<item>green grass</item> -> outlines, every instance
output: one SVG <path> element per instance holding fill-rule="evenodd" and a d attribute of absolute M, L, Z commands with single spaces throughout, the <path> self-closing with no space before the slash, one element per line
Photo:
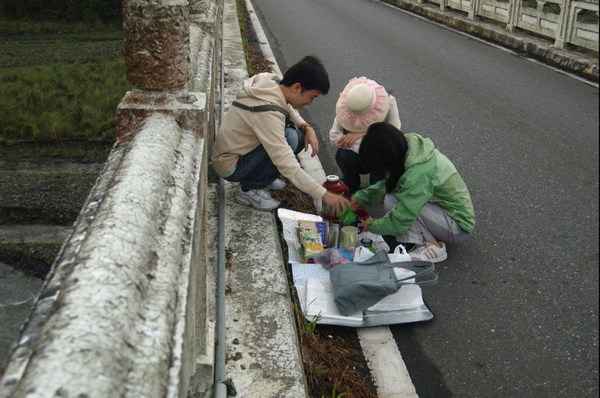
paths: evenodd
<path fill-rule="evenodd" d="M 22 67 L 52 64 L 94 63 L 117 59 L 123 57 L 123 35 L 121 31 L 58 34 L 54 33 L 11 36 L 0 36 L 0 68 Z"/>
<path fill-rule="evenodd" d="M 56 64 L 19 68 L 9 68 L 0 70 L 0 141 L 63 140 L 85 139 L 103 141 L 111 141 L 115 133 L 115 117 L 117 104 L 130 87 L 125 78 L 125 68 L 123 59 L 94 63 Z"/>
<path fill-rule="evenodd" d="M 0 39 L 0 119 L 0 142 L 84 140 L 110 142 L 114 141 L 117 105 L 131 85 L 126 81 L 126 73 L 123 55 L 123 32 L 119 25 L 113 24 L 60 23 L 51 21 L 18 21 L 0 20 L 2 35 Z"/>
<path fill-rule="evenodd" d="M 33 20 L 23 19 L 15 20 L 0 18 L 0 36 L 10 36 L 32 34 L 32 35 L 45 34 L 91 33 L 104 32 L 111 32 L 122 29 L 122 21 L 117 21 L 109 23 L 95 22 L 73 22 L 55 21 Z"/>
<path fill-rule="evenodd" d="M 236 0 L 237 7 L 238 21 L 239 22 L 240 30 L 242 33 L 242 41 L 244 49 L 245 56 L 248 74 L 249 76 L 253 76 L 255 73 L 253 66 L 249 48 L 250 46 L 248 38 L 253 34 L 250 27 L 246 25 L 250 22 L 246 16 L 247 12 L 245 2 L 242 0 Z"/>
<path fill-rule="evenodd" d="M 338 386 L 334 385 L 331 396 L 331 398 L 341 398 L 346 396 L 348 394 L 346 393 L 337 393 L 337 387 Z M 326 398 L 324 395 L 320 398 Z"/>

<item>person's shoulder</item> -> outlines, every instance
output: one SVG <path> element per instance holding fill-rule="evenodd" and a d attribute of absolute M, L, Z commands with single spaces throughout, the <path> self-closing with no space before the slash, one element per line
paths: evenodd
<path fill-rule="evenodd" d="M 276 80 L 281 80 L 281 77 L 280 77 L 276 74 L 272 72 L 261 72 L 254 75 L 252 76 L 256 76 L 267 77 Z"/>
<path fill-rule="evenodd" d="M 281 79 L 281 78 L 277 76 L 277 75 L 270 72 L 263 72 L 252 76 L 250 79 L 256 84 L 259 85 L 266 85 L 270 86 L 273 85 L 277 85 Z"/>

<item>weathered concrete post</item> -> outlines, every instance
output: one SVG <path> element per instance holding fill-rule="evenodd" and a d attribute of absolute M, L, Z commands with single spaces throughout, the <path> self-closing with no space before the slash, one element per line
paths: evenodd
<path fill-rule="evenodd" d="M 135 131 L 140 122 L 152 112 L 170 113 L 184 128 L 196 131 L 197 135 L 202 135 L 202 113 L 197 111 L 204 108 L 205 96 L 187 93 L 186 86 L 190 79 L 190 36 L 189 5 L 188 0 L 123 0 L 123 14 L 125 41 L 125 55 L 128 81 L 134 85 L 135 89 L 129 92 L 119 104 L 117 112 L 117 142 Z"/>
<path fill-rule="evenodd" d="M 556 34 L 554 46 L 558 48 L 562 49 L 566 48 L 567 37 L 570 30 L 574 21 L 576 20 L 577 16 L 570 14 L 574 11 L 572 8 L 572 0 L 564 0 L 561 6 L 561 15 L 560 13 L 561 20 L 556 31 Z"/>
<path fill-rule="evenodd" d="M 447 1 L 449 0 L 440 0 L 439 7 L 440 11 L 445 11 L 447 7 Z"/>
<path fill-rule="evenodd" d="M 473 20 L 476 18 L 480 5 L 480 0 L 471 0 L 470 8 L 468 14 L 468 18 L 472 20 Z"/>
<path fill-rule="evenodd" d="M 521 11 L 522 3 L 520 0 L 509 0 L 509 12 L 508 21 L 506 27 L 505 27 L 507 31 L 511 32 L 515 31 L 515 28 L 518 22 L 518 19 Z"/>
<path fill-rule="evenodd" d="M 136 88 L 153 90 L 168 89 L 182 89 L 187 82 L 190 71 L 189 56 L 189 9 L 187 0 L 123 0 L 123 22 L 125 38 L 125 55 L 127 70 L 127 78 Z"/>

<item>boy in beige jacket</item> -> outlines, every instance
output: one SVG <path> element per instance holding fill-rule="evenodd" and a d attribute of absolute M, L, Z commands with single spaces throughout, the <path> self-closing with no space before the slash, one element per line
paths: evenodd
<path fill-rule="evenodd" d="M 225 115 L 214 143 L 211 158 L 212 166 L 217 173 L 226 180 L 239 183 L 235 197 L 236 202 L 261 210 L 268 211 L 278 207 L 279 202 L 272 198 L 268 190 L 284 189 L 285 184 L 277 177 L 281 174 L 297 187 L 316 199 L 321 199 L 334 209 L 340 209 L 349 202 L 346 198 L 329 192 L 302 169 L 295 155 L 303 149 L 308 152 L 310 146 L 312 156 L 316 156 L 319 148 L 315 130 L 299 115 L 298 109 L 310 104 L 320 95 L 329 92 L 329 81 L 327 73 L 321 62 L 315 57 L 307 56 L 293 66 L 286 72 L 280 81 L 276 75 L 269 73 L 260 73 L 244 81 L 236 99 Z M 299 134 L 296 126 L 305 134 Z"/>

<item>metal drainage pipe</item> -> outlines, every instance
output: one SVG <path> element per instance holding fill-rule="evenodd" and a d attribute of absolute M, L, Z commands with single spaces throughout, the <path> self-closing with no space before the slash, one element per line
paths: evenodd
<path fill-rule="evenodd" d="M 217 278 L 217 300 L 216 337 L 217 339 L 215 351 L 214 392 L 214 398 L 227 398 L 227 386 L 225 383 L 225 299 L 225 193 L 224 180 L 219 177 L 218 190 L 218 235 Z M 219 96 L 220 108 L 219 125 L 224 117 L 224 23 L 225 6 L 224 0 L 221 0 L 221 34 L 220 57 L 220 91 Z"/>

